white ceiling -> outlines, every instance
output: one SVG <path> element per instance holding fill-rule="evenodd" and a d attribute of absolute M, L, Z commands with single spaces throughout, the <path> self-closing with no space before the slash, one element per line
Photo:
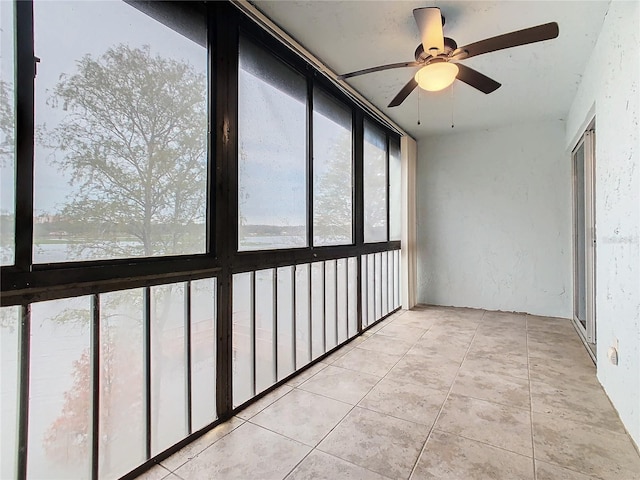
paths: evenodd
<path fill-rule="evenodd" d="M 447 20 L 443 32 L 461 46 L 490 37 L 552 21 L 559 23 L 560 36 L 553 40 L 491 53 L 466 60 L 465 64 L 502 83 L 502 87 L 488 96 L 458 81 L 454 83 L 452 100 L 451 88 L 437 93 L 420 91 L 420 109 L 421 125 L 417 125 L 418 113 L 418 88 L 399 107 L 387 108 L 388 104 L 416 71 L 417 67 L 384 71 L 347 79 L 350 84 L 415 138 L 451 132 L 452 112 L 456 132 L 494 127 L 543 118 L 563 119 L 568 111 L 607 11 L 609 0 L 567 1 L 336 1 L 272 1 L 254 0 L 253 4 L 335 72 L 339 74 L 383 64 L 413 60 L 413 54 L 419 42 L 419 33 L 412 14 L 414 7 L 438 6 Z"/>

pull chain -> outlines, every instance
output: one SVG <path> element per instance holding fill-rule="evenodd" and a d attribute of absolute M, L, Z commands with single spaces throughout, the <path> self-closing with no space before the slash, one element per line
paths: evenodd
<path fill-rule="evenodd" d="M 454 97 L 453 92 L 454 86 L 453 86 L 455 82 L 451 84 L 451 127 L 453 130 L 454 126 Z"/>
<path fill-rule="evenodd" d="M 417 121 L 417 125 L 421 125 L 420 116 L 420 102 L 421 90 L 418 86 L 418 93 L 417 110 L 418 108 L 417 115 L 418 119 Z"/>

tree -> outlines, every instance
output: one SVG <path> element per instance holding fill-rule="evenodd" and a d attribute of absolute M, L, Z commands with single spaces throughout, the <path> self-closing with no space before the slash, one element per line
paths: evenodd
<path fill-rule="evenodd" d="M 0 170 L 10 166 L 8 174 L 12 176 L 13 170 L 15 146 L 14 145 L 14 136 L 15 127 L 13 101 L 13 90 L 8 82 L 0 79 Z M 4 208 L 0 209 L 0 264 L 12 263 L 14 252 L 14 219 L 13 208 L 6 210 Z M 3 177 L 6 172 L 2 172 Z M 1 188 L 5 188 L 4 184 Z"/>
<path fill-rule="evenodd" d="M 152 55 L 149 47 L 134 48 L 119 44 L 95 59 L 88 55 L 77 61 L 77 73 L 61 75 L 49 104 L 68 112 L 55 129 L 39 128 L 39 142 L 56 152 L 55 164 L 70 174 L 70 183 L 78 189 L 59 214 L 77 243 L 72 248 L 76 259 L 161 255 L 201 252 L 204 246 L 204 214 L 206 203 L 207 127 L 206 76 L 187 63 Z M 142 400 L 131 394 L 133 384 L 143 385 L 141 368 L 132 368 L 142 346 L 142 339 L 132 334 L 118 337 L 124 331 L 138 330 L 113 326 L 107 312 L 142 312 L 141 295 L 132 291 L 126 291 L 101 306 L 101 391 L 104 401 L 102 407 L 100 439 L 103 454 L 108 456 L 115 436 L 123 434 L 120 420 Z M 90 450 L 86 413 L 91 403 L 89 376 L 91 359 L 84 353 L 73 365 L 73 385 L 65 394 L 61 413 L 47 431 L 44 442 L 48 456 L 57 462 L 78 463 Z M 170 299 L 176 286 L 170 285 L 153 292 L 154 329 L 161 332 L 171 320 Z M 72 327 L 87 326 L 86 310 L 67 309 L 55 316 L 52 321 Z M 160 343 L 153 351 L 154 375 L 160 379 L 153 384 L 153 399 L 161 392 L 163 358 L 173 354 Z M 61 438 L 74 439 L 78 456 L 70 456 L 56 446 Z M 110 458 L 102 458 L 108 470 Z M 157 426 L 157 408 L 152 423 Z"/>
<path fill-rule="evenodd" d="M 0 79 L 0 167 L 3 167 L 13 160 L 14 150 L 14 131 L 15 127 L 12 98 L 13 91 L 9 83 Z"/>
<path fill-rule="evenodd" d="M 329 244 L 350 243 L 352 235 L 352 217 L 353 213 L 352 186 L 352 175 L 348 175 L 344 170 L 345 166 L 351 165 L 351 137 L 349 133 L 344 133 L 341 138 L 332 145 L 330 158 L 323 174 L 316 176 L 314 183 L 314 236 L 321 239 L 323 243 Z"/>
<path fill-rule="evenodd" d="M 109 257 L 144 256 L 201 252 L 204 245 L 204 214 L 206 194 L 207 111 L 206 104 L 206 77 L 187 63 L 152 55 L 149 47 L 136 48 L 120 45 L 109 49 L 97 59 L 88 55 L 77 61 L 77 73 L 63 76 L 55 89 L 51 104 L 55 107 L 61 106 L 69 113 L 51 133 L 44 130 L 42 142 L 62 154 L 54 162 L 71 175 L 71 184 L 77 187 L 77 193 L 62 211 L 62 217 L 82 225 L 91 225 L 91 231 L 82 230 L 86 240 L 77 245 L 79 258 L 90 256 Z"/>
<path fill-rule="evenodd" d="M 331 146 L 331 154 L 324 172 L 314 179 L 314 236 L 319 237 L 323 243 L 330 244 L 348 243 L 351 239 L 352 226 L 351 222 L 353 209 L 352 192 L 352 176 L 345 173 L 345 167 L 351 164 L 351 134 L 345 134 Z M 365 170 L 371 174 L 365 179 L 364 186 L 367 191 L 374 194 L 367 197 L 364 209 L 364 221 L 365 231 L 386 231 L 387 208 L 386 189 L 386 180 L 384 152 L 365 143 Z"/>

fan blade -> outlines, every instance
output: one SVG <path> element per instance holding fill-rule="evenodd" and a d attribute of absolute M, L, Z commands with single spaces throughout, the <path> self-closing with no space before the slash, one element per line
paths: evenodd
<path fill-rule="evenodd" d="M 481 91 L 486 94 L 493 92 L 501 86 L 501 84 L 479 72 L 466 66 L 461 64 L 457 64 L 459 71 L 456 77 L 459 80 Z"/>
<path fill-rule="evenodd" d="M 373 67 L 365 69 L 352 72 L 337 76 L 338 80 L 342 80 L 356 76 L 391 69 L 407 67 L 412 67 L 417 66 L 422 64 L 414 61 L 410 61 L 408 62 L 402 62 Z"/>
<path fill-rule="evenodd" d="M 559 33 L 558 23 L 553 22 L 505 34 L 479 41 L 459 48 L 453 52 L 452 57 L 459 58 L 467 58 L 491 52 L 514 47 L 556 38 Z M 460 55 L 461 52 L 466 52 L 466 55 Z"/>
<path fill-rule="evenodd" d="M 440 9 L 436 7 L 426 7 L 413 9 L 413 14 L 420 32 L 424 52 L 434 56 L 440 53 L 444 52 L 444 41 L 442 19 Z"/>
<path fill-rule="evenodd" d="M 402 89 L 390 103 L 387 107 L 394 107 L 400 105 L 406 98 L 418 85 L 417 81 L 412 77 L 411 79 Z"/>

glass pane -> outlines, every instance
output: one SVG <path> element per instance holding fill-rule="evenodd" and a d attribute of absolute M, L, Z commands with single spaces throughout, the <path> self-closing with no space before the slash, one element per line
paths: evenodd
<path fill-rule="evenodd" d="M 195 24 L 193 19 L 179 18 L 178 12 L 165 22 L 190 26 L 189 31 L 176 32 L 125 2 L 75 2 L 35 0 L 35 53 L 40 59 L 36 81 L 35 109 L 36 119 L 34 222 L 34 261 L 39 263 L 131 257 L 144 257 L 205 252 L 205 221 L 207 162 L 207 56 L 205 23 Z"/>
<path fill-rule="evenodd" d="M 400 143 L 398 139 L 390 137 L 389 142 L 389 222 L 390 220 L 389 230 L 390 240 L 401 240 L 401 166 Z"/>
<path fill-rule="evenodd" d="M 14 479 L 16 476 L 18 409 L 18 368 L 20 313 L 20 307 L 1 307 L 0 312 L 0 359 L 2 371 L 0 378 L 0 422 L 2 426 L 0 434 L 0 456 L 2 460 L 0 464 L 0 478 Z"/>
<path fill-rule="evenodd" d="M 328 351 L 336 346 L 338 333 L 337 328 L 337 314 L 336 310 L 337 306 L 336 293 L 336 283 L 337 279 L 336 274 L 336 262 L 331 260 L 325 262 L 325 297 L 324 301 L 325 309 L 325 330 L 326 346 L 325 350 Z"/>
<path fill-rule="evenodd" d="M 99 423 L 100 439 L 99 452 L 100 456 L 99 469 L 100 478 L 119 478 L 145 460 L 146 451 L 144 358 L 143 347 L 144 343 L 143 332 L 144 306 L 142 289 L 100 294 L 100 410 Z"/>
<path fill-rule="evenodd" d="M 151 454 L 155 455 L 182 439 L 188 432 L 186 421 L 186 363 L 185 340 L 185 284 L 171 284 L 151 287 L 151 420 Z"/>
<path fill-rule="evenodd" d="M 575 205 L 576 227 L 575 243 L 576 259 L 576 305 L 575 309 L 577 318 L 586 329 L 586 251 L 585 228 L 586 224 L 585 215 L 585 149 L 583 143 L 574 154 L 575 186 Z"/>
<path fill-rule="evenodd" d="M 311 294 L 312 333 L 312 358 L 314 359 L 325 353 L 325 326 L 324 322 L 325 308 L 324 262 L 311 263 L 312 270 L 311 285 Z"/>
<path fill-rule="evenodd" d="M 275 372 L 274 337 L 274 271 L 270 269 L 255 271 L 255 319 L 256 323 L 255 330 L 255 342 L 256 350 L 255 354 L 256 378 L 256 393 L 259 393 L 275 383 L 276 379 Z"/>
<path fill-rule="evenodd" d="M 14 143 L 15 125 L 15 101 L 14 92 L 15 72 L 14 51 L 15 43 L 14 14 L 14 2 L 0 1 L 0 8 L 0 265 L 10 265 L 14 263 L 14 248 L 15 184 L 15 147 Z"/>
<path fill-rule="evenodd" d="M 387 284 L 388 300 L 389 310 L 394 310 L 395 308 L 394 287 L 395 289 L 395 251 L 387 252 L 388 264 L 388 280 Z"/>
<path fill-rule="evenodd" d="M 238 169 L 238 250 L 251 250 L 302 247 L 307 246 L 306 229 L 306 79 L 277 59 L 270 53 L 241 37 L 238 82 L 238 146 L 239 150 Z"/>
<path fill-rule="evenodd" d="M 400 296 L 401 288 L 401 259 L 400 250 L 395 250 L 395 266 L 394 264 L 395 271 L 394 275 L 395 275 L 394 293 L 395 299 L 395 307 L 397 308 L 401 306 L 401 300 Z"/>
<path fill-rule="evenodd" d="M 386 162 L 386 138 L 384 133 L 366 120 L 364 126 L 364 148 L 363 183 L 364 191 L 364 242 L 378 242 L 387 240 L 387 195 Z"/>
<path fill-rule="evenodd" d="M 27 477 L 53 479 L 90 478 L 92 444 L 90 432 L 92 401 L 90 338 L 91 308 L 91 297 L 80 297 L 69 299 L 36 303 L 31 306 L 31 334 L 28 456 Z"/>
<path fill-rule="evenodd" d="M 379 319 L 383 316 L 382 303 L 383 292 L 382 283 L 383 272 L 382 267 L 382 255 L 383 254 L 379 253 L 374 254 L 375 268 L 375 281 L 374 279 L 375 287 L 375 311 L 376 313 L 375 320 Z"/>
<path fill-rule="evenodd" d="M 233 299 L 232 303 L 233 315 L 232 341 L 233 397 L 233 407 L 238 406 L 253 397 L 253 375 L 252 324 L 253 310 L 252 273 L 233 274 Z"/>
<path fill-rule="evenodd" d="M 313 199 L 314 245 L 352 244 L 352 111 L 315 88 L 313 107 Z"/>
<path fill-rule="evenodd" d="M 388 283 L 389 277 L 387 257 L 387 252 L 381 252 L 379 260 L 380 260 L 381 280 L 380 291 L 381 289 L 381 316 L 385 315 L 389 312 L 388 293 Z"/>
<path fill-rule="evenodd" d="M 277 269 L 277 328 L 278 336 L 277 340 L 278 344 L 278 381 L 294 372 L 295 368 L 294 357 L 294 342 L 293 315 L 295 306 L 293 294 L 294 282 L 294 267 L 283 267 Z"/>
<path fill-rule="evenodd" d="M 371 325 L 377 320 L 376 297 L 376 285 L 375 281 L 376 273 L 375 254 L 367 255 L 367 282 L 366 280 L 367 288 L 367 325 Z"/>
<path fill-rule="evenodd" d="M 368 312 L 369 303 L 368 298 L 368 293 L 369 289 L 368 284 L 368 255 L 363 255 L 361 258 L 361 274 L 362 282 L 361 280 L 362 312 L 362 328 L 366 327 L 369 323 Z"/>
<path fill-rule="evenodd" d="M 348 258 L 348 292 L 347 296 L 348 308 L 348 323 L 349 339 L 357 334 L 357 279 L 357 258 Z"/>
<path fill-rule="evenodd" d="M 216 278 L 191 281 L 191 382 L 192 398 L 192 430 L 196 431 L 212 422 L 217 418 L 216 405 L 216 303 L 217 298 L 216 287 Z"/>
<path fill-rule="evenodd" d="M 310 298 L 311 294 L 310 277 L 310 264 L 295 265 L 295 315 L 296 319 L 295 323 L 296 333 L 296 368 L 300 368 L 310 362 L 311 358 L 310 336 L 311 328 L 311 321 Z"/>
<path fill-rule="evenodd" d="M 341 343 L 347 340 L 348 336 L 348 304 L 347 273 L 347 259 L 341 259 L 337 261 L 337 289 L 336 304 L 338 331 L 338 343 Z"/>

